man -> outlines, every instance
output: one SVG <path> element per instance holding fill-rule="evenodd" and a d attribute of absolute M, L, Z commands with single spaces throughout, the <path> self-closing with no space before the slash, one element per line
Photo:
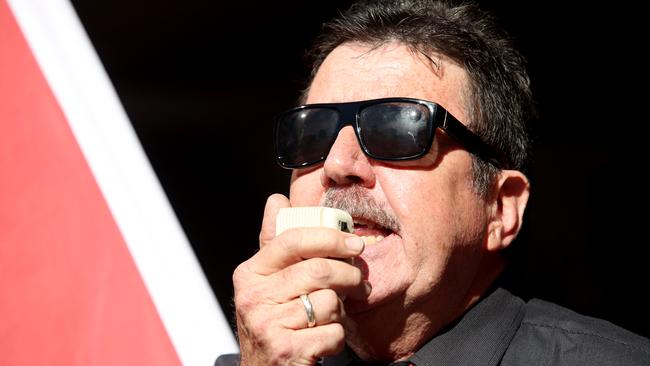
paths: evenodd
<path fill-rule="evenodd" d="M 505 264 L 503 251 L 513 242 L 521 227 L 529 192 L 529 181 L 522 171 L 528 158 L 529 143 L 524 126 L 534 111 L 522 58 L 494 26 L 492 18 L 472 5 L 452 7 L 443 3 L 412 0 L 359 3 L 325 26 L 313 49 L 313 78 L 301 101 L 307 105 L 281 114 L 275 131 L 279 164 L 293 170 L 289 199 L 277 194 L 268 198 L 261 230 L 259 252 L 238 267 L 233 275 L 241 365 L 300 364 L 351 365 L 362 361 L 386 364 L 403 360 L 418 365 L 644 364 L 650 364 L 650 342 L 617 327 L 538 300 L 526 303 L 496 285 Z M 281 207 L 321 205 L 348 210 L 355 220 L 355 235 L 324 228 L 297 228 L 275 235 L 275 217 Z M 221 357 L 216 364 L 227 364 L 236 358 Z"/>

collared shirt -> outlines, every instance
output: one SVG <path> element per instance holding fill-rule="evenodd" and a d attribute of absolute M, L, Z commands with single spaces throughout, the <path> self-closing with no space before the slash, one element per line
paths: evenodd
<path fill-rule="evenodd" d="M 529 366 L 566 365 L 650 365 L 650 340 L 625 330 L 606 321 L 584 316 L 551 303 L 535 299 L 527 303 L 503 289 L 497 288 L 466 312 L 461 318 L 434 337 L 406 361 L 398 365 L 433 366 L 464 366 L 479 365 L 483 366 L 500 365 L 504 366 L 523 365 Z M 355 366 L 364 364 L 347 349 L 339 355 L 322 359 L 322 366 Z M 217 361 L 218 365 L 230 364 Z"/>
<path fill-rule="evenodd" d="M 416 366 L 462 366 L 478 365 L 485 366 L 500 365 L 504 366 L 521 365 L 641 365 L 650 366 L 650 341 L 603 320 L 583 316 L 572 311 L 536 298 L 527 303 L 503 289 L 497 288 L 469 310 L 456 322 L 430 340 L 406 362 Z M 323 366 L 350 366 L 363 364 L 347 349 L 342 354 L 323 359 Z"/>

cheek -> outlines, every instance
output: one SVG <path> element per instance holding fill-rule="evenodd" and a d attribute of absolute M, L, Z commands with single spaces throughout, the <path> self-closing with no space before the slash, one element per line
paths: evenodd
<path fill-rule="evenodd" d="M 452 204 L 448 201 L 453 194 L 447 190 L 441 188 L 450 186 L 439 183 L 427 172 L 403 170 L 396 174 L 383 174 L 378 178 L 387 201 L 403 225 L 411 226 L 413 230 L 424 232 L 429 226 L 437 226 L 447 219 L 446 211 Z"/>
<path fill-rule="evenodd" d="M 316 169 L 311 171 L 296 173 L 295 170 L 292 174 L 289 195 L 290 202 L 292 206 L 318 206 L 324 194 L 324 190 L 320 182 L 320 176 L 323 169 Z"/>
<path fill-rule="evenodd" d="M 378 174 L 378 179 L 381 183 L 387 200 L 395 212 L 402 225 L 402 237 L 405 246 L 404 250 L 410 261 L 417 267 L 425 267 L 438 268 L 443 267 L 457 245 L 462 245 L 459 241 L 459 237 L 463 236 L 464 226 L 470 218 L 466 215 L 471 214 L 466 208 L 468 201 L 466 184 L 456 177 L 450 176 L 441 172 L 401 170 L 398 174 Z"/>
<path fill-rule="evenodd" d="M 452 215 L 453 203 L 450 199 L 452 194 L 441 189 L 441 185 L 436 183 L 431 177 L 416 171 L 401 171 L 399 175 L 383 178 L 383 190 L 389 205 L 394 211 L 402 226 L 402 236 L 405 246 L 405 251 L 412 261 L 418 262 L 431 260 L 430 256 L 441 256 L 440 252 L 447 244 L 454 224 Z"/>

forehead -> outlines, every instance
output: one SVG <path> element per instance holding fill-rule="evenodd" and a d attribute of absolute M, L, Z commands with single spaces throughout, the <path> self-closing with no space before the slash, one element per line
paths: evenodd
<path fill-rule="evenodd" d="M 440 104 L 461 120 L 466 120 L 464 104 L 467 87 L 467 76 L 464 70 L 447 58 L 435 55 L 429 58 L 418 52 L 413 51 L 403 44 L 394 42 L 375 48 L 364 44 L 346 43 L 333 50 L 327 57 L 319 69 L 310 87 L 306 103 L 344 102 L 389 97 L 409 97 L 429 100 Z"/>

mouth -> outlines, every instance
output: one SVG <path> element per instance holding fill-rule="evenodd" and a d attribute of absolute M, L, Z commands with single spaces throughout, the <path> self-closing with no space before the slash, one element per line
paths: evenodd
<path fill-rule="evenodd" d="M 357 217 L 353 217 L 354 225 L 354 234 L 362 238 L 366 245 L 373 245 L 381 241 L 385 238 L 395 233 L 395 231 L 390 228 L 385 227 L 371 220 L 365 218 Z"/>
<path fill-rule="evenodd" d="M 354 234 L 362 238 L 368 246 L 372 246 L 385 241 L 390 237 L 400 236 L 401 226 L 399 221 L 388 205 L 370 195 L 365 189 L 354 184 L 353 186 L 344 188 L 332 188 L 328 189 L 321 206 L 337 208 L 348 212 L 353 219 L 354 227 Z"/>

